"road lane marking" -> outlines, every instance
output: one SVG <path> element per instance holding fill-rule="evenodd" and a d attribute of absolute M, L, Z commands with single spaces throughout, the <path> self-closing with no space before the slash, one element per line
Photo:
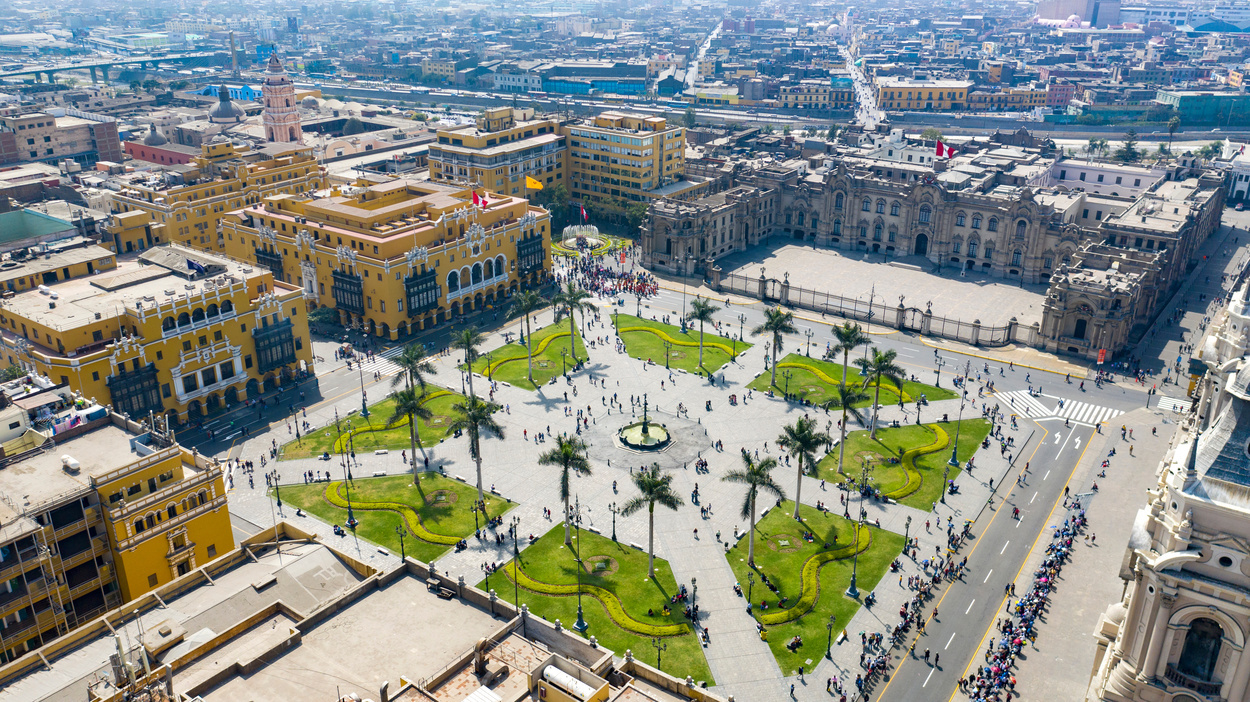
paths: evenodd
<path fill-rule="evenodd" d="M 975 602 L 975 597 L 970 603 L 967 608 L 965 612 L 965 616 L 969 613 L 971 608 Z M 952 633 L 952 637 L 953 639 L 953 635 Z M 949 646 L 949 641 L 948 644 Z"/>
<path fill-rule="evenodd" d="M 1032 503 L 1036 498 L 1038 494 L 1038 493 L 1036 490 L 1034 496 L 1030 499 L 1029 504 L 1033 504 Z"/>
<path fill-rule="evenodd" d="M 1009 545 L 1010 541 L 1008 540 L 1004 545 L 1000 551 L 1000 555 L 1002 555 L 1005 551 L 1006 547 Z"/>
<path fill-rule="evenodd" d="M 955 633 L 953 632 L 948 640 L 947 644 L 945 645 L 943 650 L 944 650 L 948 649 L 955 636 Z"/>
<path fill-rule="evenodd" d="M 922 688 L 926 686 L 930 679 L 935 669 L 931 668 L 923 684 L 922 683 Z"/>
<path fill-rule="evenodd" d="M 1050 473 L 1050 471 L 1049 469 L 1045 475 L 1044 474 L 1043 480 L 1046 480 L 1048 477 Z"/>
<path fill-rule="evenodd" d="M 1081 441 L 1080 437 L 1077 437 L 1074 447 L 1075 448 L 1079 449 L 1081 445 Z"/>
<path fill-rule="evenodd" d="M 1059 444 L 1061 442 L 1062 436 L 1062 435 L 1057 433 L 1056 436 L 1055 444 Z"/>
<path fill-rule="evenodd" d="M 992 573 L 993 568 L 992 570 L 991 568 L 990 570 L 983 581 L 983 584 L 988 581 L 988 579 Z"/>

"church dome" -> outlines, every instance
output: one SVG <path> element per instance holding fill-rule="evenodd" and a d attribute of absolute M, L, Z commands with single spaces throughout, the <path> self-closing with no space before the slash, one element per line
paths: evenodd
<path fill-rule="evenodd" d="M 306 95 L 301 101 L 301 107 L 308 109 L 318 109 L 319 105 L 317 98 L 311 95 Z"/>
<path fill-rule="evenodd" d="M 217 104 L 209 113 L 209 120 L 215 123 L 241 122 L 245 115 L 244 111 L 231 100 L 228 88 L 222 84 L 218 90 L 218 96 L 219 100 Z"/>
<path fill-rule="evenodd" d="M 161 132 L 154 123 L 151 123 L 148 135 L 143 139 L 143 144 L 149 146 L 161 146 L 169 143 L 169 140 Z"/>

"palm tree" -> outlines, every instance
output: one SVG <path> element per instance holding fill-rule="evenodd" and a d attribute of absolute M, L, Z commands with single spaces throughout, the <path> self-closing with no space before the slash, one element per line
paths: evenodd
<path fill-rule="evenodd" d="M 699 367 L 703 369 L 704 331 L 704 323 L 712 321 L 714 312 L 720 309 L 719 306 L 703 299 L 697 296 L 691 303 L 691 310 L 686 316 L 686 321 L 692 323 L 698 320 L 699 324 Z"/>
<path fill-rule="evenodd" d="M 391 360 L 400 368 L 401 372 L 392 378 L 391 385 L 394 389 L 402 383 L 409 388 L 417 387 L 424 389 L 426 385 L 425 374 L 437 374 L 437 369 L 428 359 L 423 348 L 418 344 L 414 343 L 406 346 L 401 354 Z"/>
<path fill-rule="evenodd" d="M 871 357 L 867 359 L 857 359 L 856 363 L 866 372 L 865 382 L 875 383 L 874 403 L 872 420 L 871 437 L 876 440 L 879 399 L 882 379 L 890 380 L 896 387 L 901 395 L 905 374 L 904 369 L 896 363 L 897 352 L 893 349 L 882 352 L 879 348 L 873 346 Z"/>
<path fill-rule="evenodd" d="M 1167 127 L 1169 136 L 1168 148 L 1169 154 L 1171 151 L 1173 138 L 1175 132 L 1179 130 L 1181 123 L 1180 117 L 1177 115 L 1173 115 L 1167 123 Z"/>
<path fill-rule="evenodd" d="M 771 333 L 772 339 L 771 358 L 772 356 L 770 387 L 775 387 L 777 354 L 782 345 L 782 335 L 795 332 L 793 313 L 775 307 L 766 310 L 766 321 L 752 330 L 752 335 L 756 336 L 766 333 Z"/>
<path fill-rule="evenodd" d="M 560 486 L 560 497 L 564 503 L 565 527 L 565 544 L 571 546 L 570 505 L 571 492 L 570 474 L 575 473 L 581 476 L 591 475 L 592 469 L 586 455 L 587 446 L 580 438 L 572 437 L 558 436 L 556 446 L 542 454 L 538 460 L 538 464 L 557 466 L 561 467 Z"/>
<path fill-rule="evenodd" d="M 798 468 L 796 485 L 794 518 L 800 521 L 800 503 L 802 478 L 815 464 L 815 452 L 820 446 L 829 442 L 830 438 L 827 434 L 816 429 L 814 421 L 807 417 L 802 417 L 792 425 L 786 425 L 777 440 L 778 445 L 797 460 Z"/>
<path fill-rule="evenodd" d="M 586 313 L 593 309 L 593 305 L 589 302 L 591 295 L 588 291 L 578 286 L 572 281 L 568 281 L 565 288 L 561 290 L 553 297 L 553 302 L 557 309 L 557 317 L 567 314 L 570 320 L 570 352 L 576 362 L 578 359 L 576 352 L 576 325 L 575 314 L 580 311 Z"/>
<path fill-rule="evenodd" d="M 526 289 L 518 294 L 514 299 L 509 315 L 520 315 L 524 317 L 526 348 L 527 346 L 527 377 L 530 383 L 534 384 L 532 369 L 532 332 L 530 324 L 530 315 L 540 309 L 546 306 L 546 300 L 533 289 Z"/>
<path fill-rule="evenodd" d="M 417 419 L 428 421 L 433 416 L 431 411 L 423 405 L 423 392 L 415 388 L 406 388 L 393 394 L 394 406 L 393 414 L 385 421 L 388 427 L 395 425 L 405 418 L 408 420 L 410 432 L 412 470 L 414 483 L 419 488 L 419 476 L 416 457 L 417 448 L 420 443 Z M 424 447 L 421 445 L 421 452 L 425 455 Z"/>
<path fill-rule="evenodd" d="M 862 387 L 850 387 L 844 382 L 835 388 L 835 396 L 826 404 L 826 408 L 839 408 L 843 411 L 840 427 L 839 460 L 838 468 L 839 474 L 843 473 L 848 413 L 852 415 L 861 425 L 865 423 L 862 412 L 855 406 L 870 398 Z"/>
<path fill-rule="evenodd" d="M 729 471 L 722 477 L 722 481 L 746 485 L 747 489 L 741 513 L 742 518 L 749 520 L 748 563 L 754 567 L 754 533 L 757 495 L 762 491 L 770 494 L 781 500 L 787 499 L 782 488 L 771 475 L 771 471 L 777 467 L 777 460 L 770 455 L 757 463 L 750 454 L 744 452 L 740 454 L 743 462 L 743 468 Z"/>
<path fill-rule="evenodd" d="M 633 473 L 632 478 L 634 484 L 641 494 L 625 503 L 620 513 L 626 517 L 646 507 L 649 513 L 649 538 L 648 542 L 649 562 L 649 577 L 654 578 L 654 517 L 656 503 L 675 511 L 685 502 L 672 488 L 673 475 L 663 473 L 657 463 L 650 468 L 645 468 Z"/>
<path fill-rule="evenodd" d="M 843 324 L 832 328 L 836 341 L 831 350 L 831 354 L 836 354 L 840 352 L 843 356 L 843 364 L 842 382 L 845 386 L 847 376 L 847 368 L 849 364 L 849 354 L 859 347 L 871 344 L 871 337 L 858 325 L 848 321 Z"/>
<path fill-rule="evenodd" d="M 484 501 L 484 495 L 482 473 L 482 460 L 480 448 L 480 440 L 483 434 L 501 439 L 505 438 L 505 430 L 493 417 L 497 406 L 472 396 L 452 407 L 459 415 L 448 424 L 449 432 L 464 431 L 469 435 L 471 455 L 476 462 L 476 475 L 479 504 Z"/>
<path fill-rule="evenodd" d="M 1094 156 L 1100 149 L 1100 143 L 1098 138 L 1090 138 L 1085 148 L 1087 156 Z"/>
<path fill-rule="evenodd" d="M 453 335 L 451 346 L 464 352 L 465 371 L 468 377 L 469 394 L 475 396 L 473 388 L 473 372 L 472 365 L 480 356 L 478 349 L 486 340 L 486 336 L 478 331 L 476 327 L 468 327 Z"/>

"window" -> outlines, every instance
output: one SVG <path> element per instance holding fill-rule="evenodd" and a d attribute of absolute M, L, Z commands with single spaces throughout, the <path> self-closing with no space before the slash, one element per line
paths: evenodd
<path fill-rule="evenodd" d="M 963 212 L 956 215 L 956 225 L 961 227 L 965 226 L 966 216 Z"/>
<path fill-rule="evenodd" d="M 837 193 L 835 196 L 835 202 L 834 206 L 835 210 L 840 211 L 843 209 L 844 199 L 844 195 L 841 193 Z"/>
<path fill-rule="evenodd" d="M 182 380 L 185 393 L 190 393 L 196 391 L 198 388 L 198 379 L 195 373 L 183 376 Z"/>
<path fill-rule="evenodd" d="M 974 240 L 968 243 L 967 255 L 970 257 L 975 257 L 977 254 L 978 242 Z"/>
<path fill-rule="evenodd" d="M 987 229 L 991 232 L 998 232 L 998 222 L 997 218 L 991 217 L 988 222 Z"/>
<path fill-rule="evenodd" d="M 981 227 L 982 218 L 980 214 L 973 214 L 971 226 L 974 229 L 980 229 Z"/>
<path fill-rule="evenodd" d="M 928 205 L 924 205 L 920 208 L 919 215 L 919 222 L 923 224 L 931 222 L 931 210 Z"/>
<path fill-rule="evenodd" d="M 892 202 L 890 209 L 890 214 L 893 216 L 898 216 L 900 209 L 900 202 Z"/>
<path fill-rule="evenodd" d="M 1027 222 L 1024 220 L 1018 220 L 1016 227 L 1016 236 L 1021 237 L 1025 236 L 1027 226 Z"/>
<path fill-rule="evenodd" d="M 885 204 L 884 200 L 878 200 L 876 206 L 876 212 L 879 214 L 883 214 L 885 211 Z"/>
<path fill-rule="evenodd" d="M 961 250 L 961 243 L 957 241 L 952 243 L 952 253 L 959 254 Z"/>
<path fill-rule="evenodd" d="M 862 202 L 862 208 L 861 206 L 862 211 L 867 212 L 871 211 L 871 202 L 868 198 L 864 198 Z"/>
<path fill-rule="evenodd" d="M 1202 617 L 1191 622 L 1185 637 L 1182 651 L 1176 665 L 1177 671 L 1187 676 L 1201 680 L 1212 681 L 1220 651 L 1223 634 L 1223 628 L 1212 619 Z"/>
<path fill-rule="evenodd" d="M 148 578 L 148 583 L 149 587 L 156 587 L 158 583 L 158 574 L 151 574 Z"/>
<path fill-rule="evenodd" d="M 1019 249 L 1013 252 L 1011 265 L 1016 266 L 1020 266 L 1022 261 L 1022 253 Z"/>
<path fill-rule="evenodd" d="M 1103 174 L 1099 174 L 1097 178 L 1097 182 L 1101 183 L 1104 182 L 1104 176 Z"/>

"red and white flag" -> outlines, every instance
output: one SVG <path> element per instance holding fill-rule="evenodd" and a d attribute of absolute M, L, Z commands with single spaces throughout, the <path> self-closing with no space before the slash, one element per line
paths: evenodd
<path fill-rule="evenodd" d="M 473 205 L 478 206 L 480 205 L 480 200 L 478 195 L 475 190 L 472 193 L 472 201 Z"/>
<path fill-rule="evenodd" d="M 955 153 L 953 147 L 946 145 L 940 140 L 936 142 L 935 155 L 940 158 L 952 158 Z"/>
<path fill-rule="evenodd" d="M 580 206 L 579 205 L 580 209 L 582 218 L 584 223 L 588 220 L 587 213 L 585 209 L 584 205 Z"/>
<path fill-rule="evenodd" d="M 484 194 L 479 197 L 479 204 L 481 208 L 485 209 L 488 205 L 488 201 Z"/>

